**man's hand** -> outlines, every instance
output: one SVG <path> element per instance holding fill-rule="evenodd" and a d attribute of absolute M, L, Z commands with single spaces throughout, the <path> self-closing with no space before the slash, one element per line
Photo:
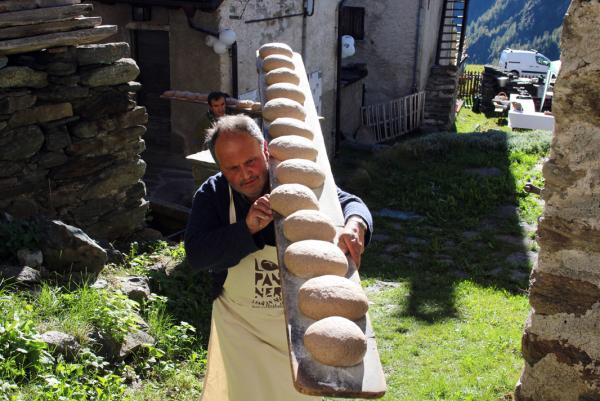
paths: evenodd
<path fill-rule="evenodd" d="M 248 213 L 246 217 L 246 224 L 251 234 L 254 234 L 259 231 L 265 228 L 273 219 L 271 207 L 270 208 L 269 193 L 259 198 L 252 204 Z"/>
<path fill-rule="evenodd" d="M 352 216 L 345 225 L 338 238 L 338 245 L 345 254 L 349 253 L 357 268 L 359 268 L 361 260 L 361 256 L 364 251 L 364 243 L 365 229 L 361 218 L 357 216 Z"/>

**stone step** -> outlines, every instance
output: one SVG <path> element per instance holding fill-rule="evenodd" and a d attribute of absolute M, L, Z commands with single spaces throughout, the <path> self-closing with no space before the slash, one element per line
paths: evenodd
<path fill-rule="evenodd" d="M 41 35 L 29 38 L 23 38 L 0 41 L 0 55 L 6 55 L 24 53 L 53 47 L 64 46 L 69 46 L 81 44 L 85 44 L 97 42 L 105 38 L 116 34 L 118 29 L 116 25 L 102 25 L 89 29 L 85 29 L 67 32 L 56 33 Z"/>
<path fill-rule="evenodd" d="M 15 11 L 19 11 L 38 8 L 51 7 L 79 4 L 81 3 L 81 0 L 4 0 L 0 2 L 0 13 Z"/>
<path fill-rule="evenodd" d="M 35 24 L 0 28 L 0 40 L 5 40 L 9 39 L 22 38 L 44 34 L 72 31 L 78 29 L 84 29 L 96 27 L 102 23 L 102 17 L 77 17 L 73 19 L 57 21 L 46 22 Z"/>
<path fill-rule="evenodd" d="M 60 20 L 70 19 L 77 16 L 85 15 L 93 10 L 93 5 L 89 4 L 74 4 L 72 5 L 56 7 L 41 8 L 19 11 L 0 13 L 0 28 L 15 26 L 20 26 Z"/>

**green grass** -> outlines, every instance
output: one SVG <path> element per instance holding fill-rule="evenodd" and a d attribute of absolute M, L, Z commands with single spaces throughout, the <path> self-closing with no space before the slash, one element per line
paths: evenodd
<path fill-rule="evenodd" d="M 474 113 L 469 107 L 462 107 L 456 118 L 455 123 L 456 133 L 465 133 L 484 132 L 495 131 L 512 132 L 511 128 L 507 124 L 506 118 L 496 117 L 492 118 L 488 118 L 482 113 Z"/>
<path fill-rule="evenodd" d="M 470 400 L 474 401 L 497 400 L 510 391 L 516 382 L 522 363 L 518 351 L 521 332 L 527 309 L 527 300 L 524 295 L 516 296 L 500 290 L 482 287 L 470 281 L 466 280 L 455 285 L 452 292 L 456 316 L 429 324 L 405 313 L 409 307 L 410 287 L 403 285 L 391 290 L 369 296 L 374 304 L 370 310 L 378 340 L 381 360 L 387 374 L 388 391 L 383 400 Z M 427 307 L 435 310 L 435 304 Z"/>
<path fill-rule="evenodd" d="M 422 217 L 417 221 L 400 221 L 375 216 L 375 232 L 386 236 L 368 246 L 361 269 L 362 286 L 372 289 L 368 298 L 374 303 L 370 310 L 388 386 L 384 400 L 450 401 L 510 399 L 523 365 L 520 353 L 520 338 L 529 308 L 526 295 L 531 264 L 526 260 L 508 261 L 511 256 L 537 250 L 532 233 L 524 230 L 522 224 L 534 224 L 543 209 L 538 195 L 524 193 L 523 188 L 527 181 L 543 187 L 540 161 L 549 151 L 551 134 L 543 132 L 513 132 L 473 113 L 472 118 L 480 118 L 487 128 L 481 132 L 439 133 L 404 140 L 367 158 L 359 151 L 345 150 L 335 162 L 336 180 L 340 185 L 357 193 L 375 210 L 386 208 L 415 213 Z M 470 172 L 479 168 L 494 169 L 493 175 L 481 176 Z"/>

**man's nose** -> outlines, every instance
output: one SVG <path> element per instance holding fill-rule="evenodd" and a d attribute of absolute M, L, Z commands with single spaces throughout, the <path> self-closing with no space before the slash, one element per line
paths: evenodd
<path fill-rule="evenodd" d="M 252 176 L 251 171 L 252 170 L 246 167 L 242 167 L 241 169 L 242 177 L 243 179 L 247 179 L 251 177 Z"/>

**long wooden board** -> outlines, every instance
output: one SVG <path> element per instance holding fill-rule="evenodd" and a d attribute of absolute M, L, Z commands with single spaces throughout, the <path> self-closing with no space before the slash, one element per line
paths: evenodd
<path fill-rule="evenodd" d="M 299 392 L 310 395 L 352 398 L 378 398 L 384 395 L 386 386 L 383 370 L 380 362 L 374 333 L 368 315 L 356 322 L 367 336 L 367 352 L 362 363 L 353 367 L 345 368 L 327 366 L 315 361 L 304 347 L 303 336 L 306 330 L 314 321 L 304 316 L 298 309 L 297 300 L 298 289 L 306 281 L 293 275 L 286 268 L 283 257 L 284 252 L 289 244 L 283 234 L 281 217 L 275 216 L 276 238 L 285 312 L 290 359 L 294 385 Z M 319 121 L 301 55 L 294 53 L 295 70 L 301 77 L 300 86 L 306 96 L 304 107 L 307 112 L 306 121 L 315 134 L 314 142 L 318 149 L 317 162 L 326 174 L 325 184 L 315 192 L 319 199 L 320 210 L 330 216 L 339 228 L 343 227 L 344 219 L 337 195 L 336 187 L 331 170 Z M 260 59 L 258 59 L 259 83 L 259 91 L 263 105 L 266 87 Z M 360 283 L 360 279 L 355 265 L 349 257 L 348 278 Z M 271 174 L 271 185 L 274 189 L 278 184 L 276 178 Z M 267 123 L 263 127 L 265 135 L 269 140 Z M 272 160 L 270 168 L 272 172 L 276 162 Z"/>
<path fill-rule="evenodd" d="M 3 40 L 30 37 L 38 35 L 70 31 L 78 29 L 83 29 L 92 28 L 101 24 L 103 19 L 100 17 L 75 17 L 74 19 L 47 22 L 36 24 L 15 26 L 3 28 L 0 28 L 0 40 Z"/>
<path fill-rule="evenodd" d="M 23 38 L 0 41 L 0 55 L 7 55 L 34 51 L 52 47 L 65 46 L 94 43 L 117 33 L 118 27 L 114 25 L 101 25 L 93 28 L 64 32 L 55 33 L 40 35 L 28 38 Z"/>

